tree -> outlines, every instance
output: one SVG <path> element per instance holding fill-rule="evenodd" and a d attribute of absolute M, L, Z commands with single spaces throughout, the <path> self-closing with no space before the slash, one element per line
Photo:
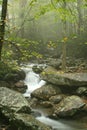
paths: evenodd
<path fill-rule="evenodd" d="M 77 5 L 78 17 L 78 33 L 80 36 L 82 27 L 83 22 L 82 13 L 81 7 L 83 4 L 82 5 L 82 0 L 77 0 Z"/>
<path fill-rule="evenodd" d="M 21 9 L 19 14 L 20 16 L 19 15 L 21 22 L 21 26 L 22 24 L 20 31 L 21 37 L 24 38 L 25 30 L 24 26 L 25 22 L 24 19 L 25 21 L 25 9 L 27 2 L 26 0 L 20 0 L 19 3 L 19 5 L 20 9 Z"/>
<path fill-rule="evenodd" d="M 8 0 L 3 0 L 2 2 L 2 6 L 1 17 L 0 30 L 0 59 L 1 61 L 1 56 L 2 50 L 4 39 L 5 30 L 6 18 L 7 10 L 7 6 Z"/>
<path fill-rule="evenodd" d="M 63 23 L 64 28 L 63 33 L 63 41 L 62 54 L 62 70 L 65 71 L 66 71 L 66 43 L 67 39 L 66 34 L 67 36 L 66 27 L 67 29 L 66 24 L 66 14 L 64 14 L 64 17 L 62 21 Z M 63 7 L 65 11 L 66 9 L 66 5 L 67 7 L 66 0 L 63 0 Z"/>

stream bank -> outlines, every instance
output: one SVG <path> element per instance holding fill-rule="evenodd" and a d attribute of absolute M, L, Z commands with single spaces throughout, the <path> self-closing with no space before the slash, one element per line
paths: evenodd
<path fill-rule="evenodd" d="M 26 76 L 24 82 L 27 87 L 28 88 L 24 94 L 24 96 L 27 96 L 28 102 L 30 107 L 32 108 L 33 112 L 34 113 L 28 113 L 34 117 L 33 120 L 35 120 L 34 122 L 36 121 L 35 118 L 41 122 L 42 122 L 48 125 L 49 126 L 51 126 L 51 128 L 49 127 L 48 129 L 58 129 L 63 130 L 67 129 L 76 130 L 80 128 L 80 126 L 82 130 L 83 130 L 87 129 L 86 124 L 87 123 L 86 120 L 87 119 L 84 113 L 82 109 L 83 114 L 79 113 L 80 106 L 78 109 L 75 106 L 74 116 L 66 117 L 62 117 L 62 120 L 61 117 L 58 115 L 57 117 L 53 116 L 54 109 L 53 108 L 54 106 L 58 104 L 58 102 L 61 102 L 60 105 L 63 104 L 63 100 L 64 102 L 73 98 L 71 98 L 69 97 L 73 96 L 73 93 L 66 93 L 66 94 L 61 91 L 59 86 L 55 85 L 52 84 L 47 81 L 47 82 L 46 86 L 45 83 L 39 75 L 34 73 L 32 70 L 32 65 L 30 68 L 30 65 L 27 65 L 25 69 L 26 72 Z M 79 97 L 78 100 L 80 100 L 82 105 L 81 108 L 81 109 L 85 106 L 84 110 L 86 114 L 86 106 L 86 90 L 83 92 L 78 94 L 74 93 L 74 95 Z M 18 121 L 20 118 L 21 122 L 23 117 L 24 119 L 24 115 L 20 115 L 20 117 L 17 115 L 18 113 L 15 116 Z M 85 102 L 81 102 L 84 101 L 79 99 L 84 97 L 83 95 L 85 94 L 85 98 L 84 98 Z M 76 101 L 76 100 L 76 96 L 75 98 L 75 100 L 72 101 Z M 35 113 L 36 109 L 37 111 L 35 115 Z M 77 116 L 80 114 L 82 116 Z M 54 128 L 55 124 L 57 124 L 56 127 L 55 126 Z M 70 112 L 72 111 L 73 110 L 72 108 Z M 32 126 L 32 130 L 34 129 Z M 41 129 L 42 130 L 43 130 L 42 126 Z M 18 123 L 21 125 L 23 124 Z M 27 117 L 26 113 L 25 115 Z M 78 121 L 75 120 L 79 119 L 78 120 Z M 29 122 L 31 121 L 29 120 L 28 120 Z M 7 95 L 9 94 L 4 94 Z M 61 106 L 64 107 L 66 106 Z M 55 118 L 56 120 L 53 119 Z M 79 126 L 78 124 L 79 121 Z M 31 99 L 30 97 L 31 95 Z M 27 112 L 23 112 L 25 113 Z M 36 130 L 36 126 L 35 129 Z M 25 129 L 27 130 L 27 128 Z M 42 86 L 44 87 L 41 87 Z M 11 98 L 10 99 L 11 101 Z M 65 100 L 66 99 L 68 100 Z M 84 119 L 81 119 L 82 118 Z M 29 130 L 29 127 L 28 128 Z"/>

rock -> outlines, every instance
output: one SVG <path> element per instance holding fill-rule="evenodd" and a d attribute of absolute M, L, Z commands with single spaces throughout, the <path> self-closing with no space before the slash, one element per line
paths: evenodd
<path fill-rule="evenodd" d="M 86 113 L 87 111 L 87 98 L 85 99 L 83 99 L 83 102 L 85 103 L 85 107 L 84 105 L 83 109 Z"/>
<path fill-rule="evenodd" d="M 41 113 L 37 111 L 34 110 L 31 114 L 32 116 L 36 117 L 40 117 L 41 115 Z"/>
<path fill-rule="evenodd" d="M 31 93 L 31 97 L 33 97 L 43 100 L 48 100 L 50 97 L 61 93 L 61 90 L 57 87 L 53 85 L 49 84 L 47 85 L 45 85 L 40 88 L 37 89 Z"/>
<path fill-rule="evenodd" d="M 56 95 L 49 98 L 49 101 L 53 103 L 54 104 L 58 104 L 64 97 L 64 95 L 62 94 L 60 95 Z"/>
<path fill-rule="evenodd" d="M 58 70 L 60 69 L 62 61 L 60 60 L 62 59 L 58 59 L 50 58 L 49 59 L 48 65 L 53 67 Z"/>
<path fill-rule="evenodd" d="M 21 112 L 30 113 L 31 111 L 28 101 L 22 96 L 23 95 L 17 92 L 4 87 L 0 87 L 0 109 L 1 111 L 4 115 L 9 117 L 10 119 L 10 115 L 16 112 L 17 114 L 17 112 Z"/>
<path fill-rule="evenodd" d="M 9 87 L 9 83 L 8 83 L 5 81 L 0 81 L 0 87 Z"/>
<path fill-rule="evenodd" d="M 40 105 L 45 108 L 49 108 L 53 107 L 52 103 L 51 103 L 48 101 L 42 101 L 44 102 L 40 102 Z"/>
<path fill-rule="evenodd" d="M 20 71 L 14 71 L 16 72 L 9 73 L 5 75 L 4 80 L 8 82 L 10 81 L 17 82 L 20 80 L 24 80 L 26 75 L 24 71 L 22 70 L 18 70 Z"/>
<path fill-rule="evenodd" d="M 48 126 L 47 126 L 44 124 L 35 119 L 33 116 L 27 114 L 21 113 L 19 114 L 14 114 L 14 118 L 12 118 L 12 123 L 14 127 L 22 130 L 53 130 Z"/>
<path fill-rule="evenodd" d="M 58 104 L 54 106 L 54 115 L 62 117 L 66 117 L 75 115 L 77 112 L 82 110 L 82 109 L 85 105 L 85 104 L 81 98 L 77 96 L 76 96 L 72 95 L 74 96 L 69 96 L 65 98 L 63 99 L 65 100 L 63 100 Z"/>
<path fill-rule="evenodd" d="M 65 73 L 61 71 L 57 71 L 57 70 L 51 67 L 47 67 L 41 74 L 43 80 L 44 79 L 46 81 L 56 85 L 65 86 L 75 87 L 76 86 L 87 86 L 87 73 Z"/>
<path fill-rule="evenodd" d="M 80 87 L 76 90 L 76 94 L 82 96 L 87 96 L 87 88 L 85 87 Z"/>
<path fill-rule="evenodd" d="M 25 93 L 27 88 L 27 84 L 26 86 L 22 80 L 21 80 L 17 82 L 16 82 L 14 86 L 14 90 L 17 90 L 18 92 Z"/>
<path fill-rule="evenodd" d="M 42 72 L 43 70 L 43 66 L 36 65 L 35 64 L 32 68 L 34 72 L 38 74 Z"/>
<path fill-rule="evenodd" d="M 51 130 L 51 128 L 42 123 L 38 121 L 31 115 L 29 114 L 31 114 L 31 110 L 29 104 L 26 99 L 22 96 L 23 95 L 19 93 L 9 89 L 8 88 L 0 87 L 0 113 L 2 113 L 5 117 L 9 119 L 10 124 L 12 128 L 10 129 L 16 129 L 27 130 L 31 129 L 29 130 Z"/>
<path fill-rule="evenodd" d="M 31 98 L 33 99 L 29 99 L 28 101 L 30 105 L 32 108 L 36 108 L 39 103 L 39 100 L 36 98 Z"/>

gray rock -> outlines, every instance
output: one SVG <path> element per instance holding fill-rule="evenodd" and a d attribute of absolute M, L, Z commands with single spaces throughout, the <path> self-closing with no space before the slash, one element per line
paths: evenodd
<path fill-rule="evenodd" d="M 60 95 L 58 95 L 50 97 L 49 100 L 51 102 L 54 104 L 58 104 L 64 97 L 64 95 L 62 94 Z"/>
<path fill-rule="evenodd" d="M 21 113 L 19 114 L 14 114 L 14 118 L 12 118 L 12 123 L 14 127 L 15 125 L 15 127 L 20 129 L 23 130 L 53 130 L 51 128 L 42 123 L 37 120 L 32 116 L 27 114 Z"/>
<path fill-rule="evenodd" d="M 35 64 L 32 68 L 34 72 L 38 74 L 42 72 L 43 70 L 43 66 L 36 65 Z"/>
<path fill-rule="evenodd" d="M 76 112 L 80 111 L 78 110 L 82 111 L 81 110 L 85 105 L 84 101 L 79 97 L 77 96 L 72 95 L 74 96 L 69 96 L 65 98 L 63 99 L 65 100 L 63 100 L 58 104 L 54 106 L 54 114 L 57 116 L 63 117 L 72 116 L 76 114 Z"/>
<path fill-rule="evenodd" d="M 85 96 L 86 95 L 87 97 L 87 88 L 85 87 L 80 87 L 76 90 L 76 94 Z"/>
<path fill-rule="evenodd" d="M 22 94 L 19 93 L 9 89 L 8 88 L 0 87 L 0 113 L 2 113 L 5 117 L 9 119 L 10 124 L 13 130 L 14 127 L 14 129 L 29 130 L 51 130 L 51 128 L 42 123 L 38 121 L 31 115 L 29 114 L 31 114 L 31 110 L 27 101 L 22 95 Z"/>
<path fill-rule="evenodd" d="M 60 69 L 61 63 L 62 63 L 61 59 L 57 59 L 51 58 L 50 57 L 48 65 L 54 67 L 56 69 Z"/>
<path fill-rule="evenodd" d="M 63 73 L 62 71 L 58 71 L 55 69 L 51 67 L 47 67 L 41 74 L 42 78 L 46 81 L 56 85 L 67 86 L 75 87 L 76 86 L 87 86 L 87 73 Z"/>
<path fill-rule="evenodd" d="M 17 92 L 4 87 L 0 87 L 0 107 L 1 111 L 4 115 L 9 117 L 10 115 L 16 112 L 21 112 L 30 113 L 31 111 L 28 101 L 22 96 L 23 95 Z"/>
<path fill-rule="evenodd" d="M 27 88 L 27 84 L 26 86 L 25 83 L 21 80 L 19 81 L 14 84 L 14 88 L 12 89 L 19 91 L 17 92 L 25 93 Z"/>
<path fill-rule="evenodd" d="M 41 104 L 40 105 L 45 108 L 52 108 L 53 106 L 53 104 L 51 102 L 47 101 L 43 101 L 39 103 Z"/>
<path fill-rule="evenodd" d="M 26 76 L 24 71 L 22 70 L 17 70 L 17 71 L 6 74 L 4 78 L 5 81 L 10 82 L 10 81 L 17 82 L 20 80 L 24 80 L 25 76 Z"/>
<path fill-rule="evenodd" d="M 31 97 L 33 97 L 47 101 L 45 100 L 47 100 L 52 96 L 56 95 L 61 93 L 61 90 L 57 87 L 55 85 L 47 84 L 49 85 L 45 85 L 40 88 L 37 89 L 31 93 Z"/>

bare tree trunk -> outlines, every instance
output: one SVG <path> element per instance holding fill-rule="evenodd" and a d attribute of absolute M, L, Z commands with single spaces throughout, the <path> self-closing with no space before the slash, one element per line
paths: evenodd
<path fill-rule="evenodd" d="M 3 0 L 2 5 L 1 19 L 0 30 L 0 59 L 1 61 L 1 56 L 3 44 L 4 40 L 5 28 L 6 18 L 7 10 L 7 6 L 8 0 Z"/>

